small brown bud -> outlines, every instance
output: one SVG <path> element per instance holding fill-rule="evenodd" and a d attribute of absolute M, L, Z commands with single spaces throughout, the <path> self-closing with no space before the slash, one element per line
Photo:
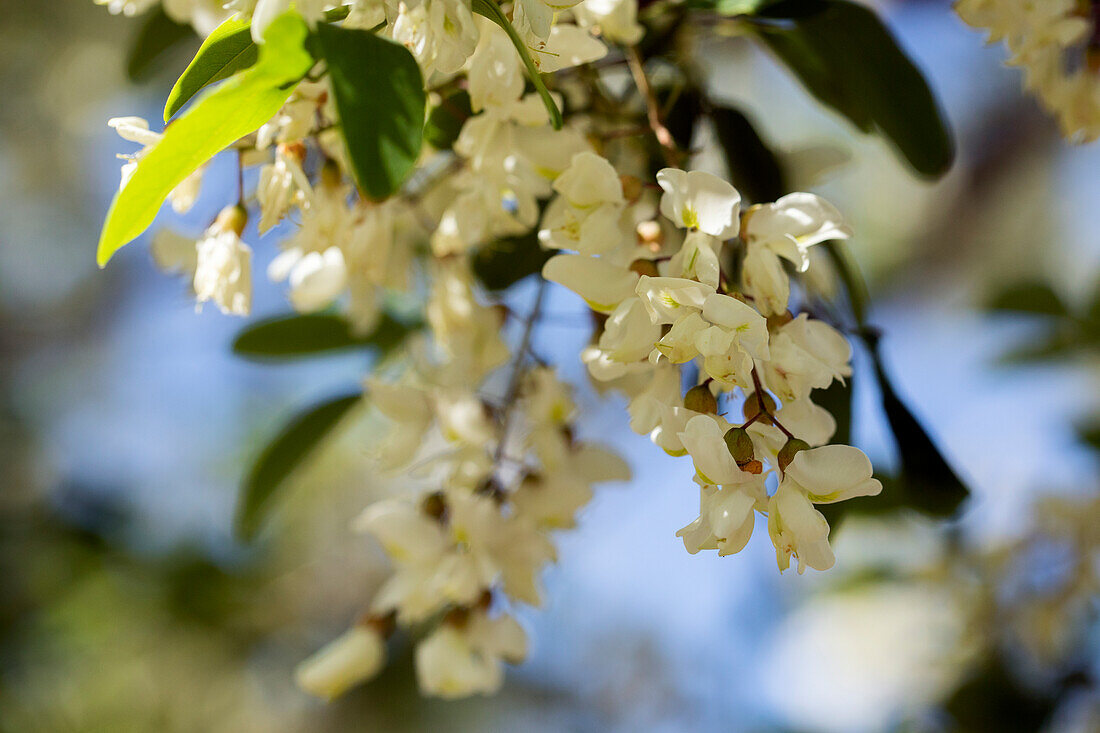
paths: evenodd
<path fill-rule="evenodd" d="M 797 454 L 802 451 L 810 448 L 809 444 L 802 440 L 795 438 L 790 438 L 779 452 L 777 458 L 780 470 L 785 471 Z"/>
<path fill-rule="evenodd" d="M 752 419 L 759 414 L 760 416 L 756 421 L 767 425 L 771 425 L 772 421 L 768 415 L 776 409 L 776 404 L 773 398 L 765 392 L 763 395 L 763 406 L 759 401 L 756 392 L 748 394 L 742 409 L 744 417 L 746 421 Z"/>
<path fill-rule="evenodd" d="M 742 470 L 750 474 L 759 475 L 763 472 L 763 466 L 760 460 L 753 460 L 743 465 L 738 465 Z"/>
<path fill-rule="evenodd" d="M 746 470 L 746 466 L 754 462 L 754 447 L 750 436 L 745 428 L 735 427 L 725 433 L 724 438 L 727 448 L 737 464 L 742 470 Z"/>
<path fill-rule="evenodd" d="M 248 213 L 244 206 L 238 204 L 224 207 L 215 220 L 215 226 L 222 231 L 231 231 L 240 236 L 243 232 L 247 224 L 248 218 Z"/>
<path fill-rule="evenodd" d="M 300 164 L 305 160 L 307 153 L 305 145 L 299 141 L 280 143 L 277 147 L 278 153 L 284 157 L 292 159 L 296 161 Z"/>
<path fill-rule="evenodd" d="M 321 170 L 321 181 L 324 186 L 330 188 L 335 188 L 341 185 L 343 180 L 343 175 L 339 165 L 334 159 L 329 158 L 325 160 Z"/>
<path fill-rule="evenodd" d="M 370 629 L 377 633 L 380 637 L 385 638 L 392 634 L 396 625 L 396 612 L 392 611 L 383 615 L 373 614 L 365 615 L 357 620 L 357 625 Z"/>
<path fill-rule="evenodd" d="M 465 607 L 456 607 L 447 611 L 442 620 L 443 623 L 450 625 L 456 628 L 461 629 L 465 627 L 469 620 L 469 609 Z"/>
<path fill-rule="evenodd" d="M 447 507 L 445 498 L 442 492 L 437 491 L 424 497 L 421 503 L 421 510 L 424 514 L 437 520 L 442 520 L 446 512 Z"/>
<path fill-rule="evenodd" d="M 793 314 L 789 310 L 781 314 L 774 314 L 766 318 L 768 331 L 774 331 L 791 322 L 794 318 Z"/>
<path fill-rule="evenodd" d="M 659 277 L 659 272 L 656 263 L 650 260 L 644 259 L 637 259 L 630 264 L 629 269 L 634 272 L 640 275 L 644 275 L 652 277 Z"/>
<path fill-rule="evenodd" d="M 716 414 L 718 409 L 717 400 L 706 385 L 698 385 L 688 390 L 684 398 L 684 405 L 687 409 L 702 413 L 712 414 Z"/>
<path fill-rule="evenodd" d="M 634 201 L 638 199 L 642 193 L 643 187 L 642 181 L 635 176 L 627 175 L 621 175 L 620 180 L 624 197 L 629 201 Z"/>

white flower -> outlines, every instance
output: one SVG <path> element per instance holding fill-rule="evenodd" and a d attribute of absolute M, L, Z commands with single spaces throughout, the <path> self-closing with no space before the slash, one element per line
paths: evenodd
<path fill-rule="evenodd" d="M 338 697 L 350 688 L 375 676 L 381 668 L 385 660 L 385 644 L 378 631 L 363 625 L 356 625 L 301 663 L 295 673 L 297 684 L 305 691 L 328 700 Z"/>
<path fill-rule="evenodd" d="M 700 231 L 691 231 L 686 236 L 680 250 L 670 261 L 668 267 L 670 275 L 699 281 L 715 289 L 719 286 L 721 277 L 720 265 L 718 255 L 721 245 L 719 240 Z"/>
<path fill-rule="evenodd" d="M 751 243 L 742 262 L 742 286 L 746 294 L 753 298 L 753 302 L 760 313 L 766 316 L 780 314 L 786 312 L 790 293 L 790 281 L 777 254 L 766 246 Z"/>
<path fill-rule="evenodd" d="M 301 157 L 286 146 L 280 145 L 273 163 L 265 165 L 261 170 L 256 192 L 257 199 L 260 205 L 261 214 L 258 230 L 261 235 L 280 222 L 294 205 L 300 206 L 312 196 L 312 188 L 301 166 Z"/>
<path fill-rule="evenodd" d="M 814 504 L 832 503 L 859 496 L 873 496 L 881 493 L 882 485 L 878 480 L 873 478 L 871 462 L 864 453 L 855 447 L 844 445 L 828 445 L 798 452 L 786 469 L 784 483 L 791 483 L 798 486 Z"/>
<path fill-rule="evenodd" d="M 242 242 L 237 231 L 221 228 L 216 222 L 197 244 L 197 258 L 193 284 L 198 305 L 213 300 L 223 313 L 244 316 L 250 313 L 252 292 L 251 281 L 251 249 Z"/>
<path fill-rule="evenodd" d="M 741 236 L 750 245 L 763 245 L 795 264 L 800 272 L 805 272 L 809 264 L 808 253 L 810 247 L 821 242 L 836 239 L 846 239 L 851 236 L 851 229 L 845 224 L 839 211 L 828 202 L 814 194 L 804 193 L 791 193 L 773 203 L 755 206 L 747 213 Z"/>
<path fill-rule="evenodd" d="M 765 381 L 770 389 L 784 402 L 807 397 L 811 390 L 827 388 L 835 379 L 842 379 L 851 375 L 851 346 L 845 337 L 825 322 L 810 318 L 804 312 L 772 334 L 770 342 L 771 358 L 763 364 Z"/>
<path fill-rule="evenodd" d="M 643 302 L 638 298 L 629 298 L 618 305 L 606 321 L 598 343 L 599 349 L 614 361 L 625 363 L 637 362 L 647 358 L 655 343 L 661 336 L 661 326 L 653 323 Z"/>
<path fill-rule="evenodd" d="M 657 173 L 657 182 L 664 191 L 660 201 L 660 212 L 681 228 L 698 230 L 724 240 L 737 236 L 739 228 L 740 195 L 733 186 L 712 174 L 702 171 L 687 172 L 672 168 L 665 168 Z"/>
<path fill-rule="evenodd" d="M 821 571 L 831 568 L 836 561 L 828 541 L 830 528 L 824 516 L 814 508 L 807 495 L 791 482 L 785 480 L 768 502 L 768 530 L 775 548 L 780 571 L 788 570 L 792 554 L 799 560 L 798 572 L 802 574 L 807 566 Z"/>
<path fill-rule="evenodd" d="M 757 481 L 758 477 L 740 469 L 725 442 L 724 435 L 730 426 L 720 419 L 712 416 L 697 414 L 688 421 L 686 426 L 679 436 L 684 447 L 691 456 L 696 469 L 697 482 L 704 485 L 731 485 Z"/>
<path fill-rule="evenodd" d="M 606 313 L 612 312 L 622 301 L 634 296 L 639 277 L 636 273 L 601 258 L 588 257 L 583 255 L 558 255 L 549 259 L 542 269 L 542 275 L 546 279 L 564 286 L 581 296 L 593 310 Z"/>
<path fill-rule="evenodd" d="M 597 27 L 601 36 L 610 41 L 623 45 L 636 45 L 642 38 L 645 31 L 644 26 L 637 22 L 638 0 L 588 0 L 574 8 L 573 13 L 582 26 Z"/>
<path fill-rule="evenodd" d="M 347 272 L 342 249 L 334 246 L 320 252 L 303 253 L 299 248 L 286 250 L 274 258 L 268 268 L 268 278 L 275 282 L 288 280 L 290 288 L 289 297 L 291 303 L 298 312 L 309 313 L 324 309 L 343 293 L 347 286 Z"/>
<path fill-rule="evenodd" d="M 474 694 L 491 694 L 498 691 L 503 682 L 502 661 L 517 663 L 525 658 L 527 653 L 526 635 L 516 620 L 506 614 L 492 619 L 483 610 L 471 611 L 462 624 L 444 622 L 430 635 L 417 645 L 415 656 L 418 683 L 423 693 L 449 699 L 461 698 Z"/>
<path fill-rule="evenodd" d="M 390 27 L 390 31 L 394 40 L 406 46 L 413 54 L 422 68 L 426 78 L 436 71 L 445 74 L 451 74 L 460 70 L 478 46 L 479 32 L 468 4 L 462 0 L 411 0 L 411 4 L 400 2 L 398 12 Z"/>
<path fill-rule="evenodd" d="M 700 487 L 700 515 L 694 521 L 677 531 L 676 536 L 681 537 L 688 552 L 694 555 L 701 550 L 718 549 L 720 557 L 736 553 L 743 549 L 751 537 L 755 522 L 754 510 L 759 502 L 752 492 L 739 485 L 724 487 L 705 485 Z M 759 490 L 763 491 L 762 484 Z"/>
<path fill-rule="evenodd" d="M 653 277 L 642 275 L 639 280 L 635 289 L 654 323 L 662 324 L 673 323 L 693 312 L 701 311 L 708 296 L 713 293 L 713 289 L 696 281 L 683 278 L 663 277 Z"/>
<path fill-rule="evenodd" d="M 813 507 L 813 503 L 831 503 L 859 496 L 873 496 L 881 493 L 881 483 L 872 477 L 872 467 L 866 456 L 853 446 L 830 445 L 798 452 L 788 467 L 776 493 L 769 502 L 769 532 L 776 550 L 780 571 L 788 568 L 791 554 L 799 559 L 799 574 L 807 567 L 823 571 L 833 566 L 835 559 L 828 542 L 829 526 L 823 515 Z"/>
<path fill-rule="evenodd" d="M 537 68 L 543 73 L 551 73 L 559 70 L 593 62 L 605 56 L 608 50 L 603 43 L 583 29 L 571 24 L 559 24 L 552 28 L 546 41 L 530 49 L 530 54 Z"/>

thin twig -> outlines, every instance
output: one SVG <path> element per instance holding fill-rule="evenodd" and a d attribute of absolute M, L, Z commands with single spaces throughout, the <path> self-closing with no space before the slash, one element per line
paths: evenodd
<path fill-rule="evenodd" d="M 546 280 L 540 278 L 534 304 L 526 319 L 520 344 L 514 358 L 512 370 L 503 401 L 504 414 L 502 419 L 501 434 L 494 457 L 494 463 L 499 463 L 504 453 L 505 445 L 514 412 L 514 405 L 518 397 L 522 384 L 527 357 L 531 349 L 531 344 L 535 325 L 540 316 L 547 284 Z"/>
<path fill-rule="evenodd" d="M 680 161 L 680 155 L 673 136 L 661 120 L 659 103 L 646 75 L 642 58 L 636 47 L 630 46 L 625 49 L 626 56 L 635 84 L 645 103 L 648 122 L 661 148 L 664 159 L 669 167 L 679 167 Z"/>

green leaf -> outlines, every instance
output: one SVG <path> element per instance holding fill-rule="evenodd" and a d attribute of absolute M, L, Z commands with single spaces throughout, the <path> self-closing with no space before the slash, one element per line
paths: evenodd
<path fill-rule="evenodd" d="M 502 290 L 524 278 L 541 271 L 542 267 L 554 253 L 542 248 L 538 241 L 536 231 L 520 236 L 503 238 L 483 246 L 473 254 L 471 262 L 473 273 L 485 287 L 491 290 Z"/>
<path fill-rule="evenodd" d="M 410 52 L 404 46 L 366 31 L 321 24 L 315 37 L 320 51 L 327 63 L 342 131 L 357 184 L 364 193 L 374 200 L 384 199 L 396 192 L 415 166 L 422 146 L 426 100 L 419 66 Z"/>
<path fill-rule="evenodd" d="M 166 122 L 173 116 L 191 99 L 206 86 L 229 77 L 254 65 L 259 57 L 259 46 L 252 40 L 249 21 L 231 18 L 221 24 L 205 39 L 194 58 L 177 81 L 169 95 L 164 110 L 164 118 Z"/>
<path fill-rule="evenodd" d="M 737 189 L 751 201 L 758 203 L 774 201 L 788 192 L 785 173 L 779 160 L 757 132 L 751 121 L 740 110 L 724 107 L 714 107 L 710 114 L 717 138 L 725 157 L 731 181 Z"/>
<path fill-rule="evenodd" d="M 889 31 L 870 8 L 845 0 L 787 0 L 764 8 L 758 16 L 745 16 L 759 38 L 799 79 L 814 96 L 843 115 L 864 132 L 878 131 L 891 141 L 916 172 L 929 177 L 939 177 L 948 170 L 954 159 L 954 144 L 937 103 L 923 76 L 897 44 Z"/>
<path fill-rule="evenodd" d="M 178 23 L 170 18 L 160 6 L 147 14 L 127 57 L 127 76 L 132 81 L 140 81 L 148 76 L 156 61 L 174 48 L 197 37 L 190 25 Z"/>
<path fill-rule="evenodd" d="M 274 440 L 265 447 L 244 480 L 236 512 L 235 524 L 237 535 L 246 541 L 253 538 L 270 510 L 277 493 L 289 475 L 309 457 L 320 442 L 361 399 L 362 393 L 355 392 L 319 404 L 300 414 L 287 423 Z"/>
<path fill-rule="evenodd" d="M 970 493 L 968 489 L 947 462 L 920 423 L 900 398 L 884 368 L 876 338 L 868 338 L 882 397 L 882 404 L 898 448 L 902 472 L 898 479 L 901 504 L 937 517 L 951 517 Z"/>
<path fill-rule="evenodd" d="M 97 261 L 102 268 L 116 251 L 143 233 L 154 220 L 163 202 L 176 186 L 215 155 L 242 137 L 254 131 L 276 114 L 313 63 L 303 46 L 308 30 L 301 17 L 289 11 L 275 20 L 268 28 L 260 60 L 255 66 L 203 95 L 190 110 L 167 127 L 161 140 L 143 155 L 127 185 L 115 195 L 99 239 Z"/>
<path fill-rule="evenodd" d="M 473 11 L 494 22 L 506 32 L 516 49 L 532 83 L 547 109 L 553 129 L 558 130 L 562 128 L 563 120 L 561 112 L 547 89 L 540 73 L 534 63 L 526 46 L 511 23 L 494 0 L 473 0 L 471 6 Z"/>
<path fill-rule="evenodd" d="M 470 97 L 466 90 L 460 90 L 443 97 L 440 104 L 432 109 L 429 114 L 424 133 L 425 139 L 428 143 L 438 150 L 448 150 L 452 148 L 460 133 L 464 122 L 473 115 Z"/>
<path fill-rule="evenodd" d="M 232 18 L 225 21 L 208 36 L 190 64 L 176 83 L 167 100 L 163 116 L 166 122 L 173 116 L 196 94 L 204 87 L 227 78 L 254 65 L 259 55 L 259 47 L 252 38 L 250 21 Z M 329 22 L 343 20 L 350 13 L 350 5 L 325 10 L 324 19 Z"/>
<path fill-rule="evenodd" d="M 1047 315 L 1060 316 L 1068 316 L 1068 310 L 1061 299 L 1048 284 L 1037 281 L 1023 281 L 1010 285 L 994 296 L 988 304 L 988 309 Z"/>
<path fill-rule="evenodd" d="M 385 353 L 397 346 L 419 324 L 409 325 L 385 314 L 376 328 L 369 334 L 357 335 L 352 332 L 346 319 L 333 314 L 310 314 L 278 317 L 252 324 L 239 333 L 232 346 L 234 353 L 245 358 L 262 361 L 281 360 L 313 356 L 359 348 L 373 348 Z"/>
<path fill-rule="evenodd" d="M 1087 422 L 1077 427 L 1078 438 L 1095 451 L 1100 452 L 1100 421 L 1094 418 L 1091 422 Z"/>

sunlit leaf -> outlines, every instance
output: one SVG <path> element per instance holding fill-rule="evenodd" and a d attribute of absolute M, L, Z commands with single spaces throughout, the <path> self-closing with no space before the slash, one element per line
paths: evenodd
<path fill-rule="evenodd" d="M 318 404 L 289 421 L 271 443 L 265 447 L 247 475 L 242 486 L 236 513 L 235 525 L 238 536 L 248 541 L 253 538 L 271 509 L 278 492 L 288 478 L 313 452 L 317 446 L 361 399 L 362 393 L 355 392 Z"/>
<path fill-rule="evenodd" d="M 938 177 L 948 170 L 954 159 L 954 144 L 937 102 L 922 75 L 899 46 L 874 11 L 863 5 L 843 0 L 787 0 L 764 7 L 757 16 L 745 16 L 755 29 L 756 34 L 818 100 L 838 111 L 864 132 L 878 131 L 891 141 L 915 170 L 925 176 Z"/>
<path fill-rule="evenodd" d="M 134 81 L 139 81 L 146 77 L 152 69 L 155 62 L 162 58 L 171 50 L 193 39 L 197 40 L 194 31 L 190 25 L 178 23 L 169 17 L 160 6 L 148 13 L 127 56 L 127 76 Z"/>
<path fill-rule="evenodd" d="M 358 335 L 353 333 L 346 318 L 330 314 L 309 314 L 277 317 L 250 325 L 237 336 L 233 344 L 233 352 L 246 358 L 263 361 L 281 360 L 321 355 L 352 349 L 372 348 L 385 353 L 398 345 L 414 328 L 385 314 L 376 328 L 368 334 Z"/>
<path fill-rule="evenodd" d="M 254 65 L 259 57 L 259 46 L 252 40 L 249 21 L 231 18 L 221 24 L 207 37 L 191 62 L 177 81 L 169 95 L 164 110 L 164 121 L 169 120 L 173 116 L 204 87 L 233 75 Z"/>
<path fill-rule="evenodd" d="M 419 64 L 404 46 L 366 31 L 323 24 L 317 28 L 317 45 L 327 64 L 342 131 L 356 182 L 361 190 L 372 199 L 381 200 L 395 193 L 415 167 L 422 146 L 426 99 Z"/>
<path fill-rule="evenodd" d="M 303 47 L 308 31 L 304 22 L 296 13 L 285 13 L 268 27 L 260 60 L 256 65 L 206 93 L 184 114 L 167 127 L 161 140 L 141 158 L 128 184 L 114 197 L 101 233 L 96 259 L 102 267 L 116 251 L 143 233 L 153 221 L 166 198 L 178 184 L 217 154 L 240 138 L 256 130 L 276 114 L 313 62 Z"/>

